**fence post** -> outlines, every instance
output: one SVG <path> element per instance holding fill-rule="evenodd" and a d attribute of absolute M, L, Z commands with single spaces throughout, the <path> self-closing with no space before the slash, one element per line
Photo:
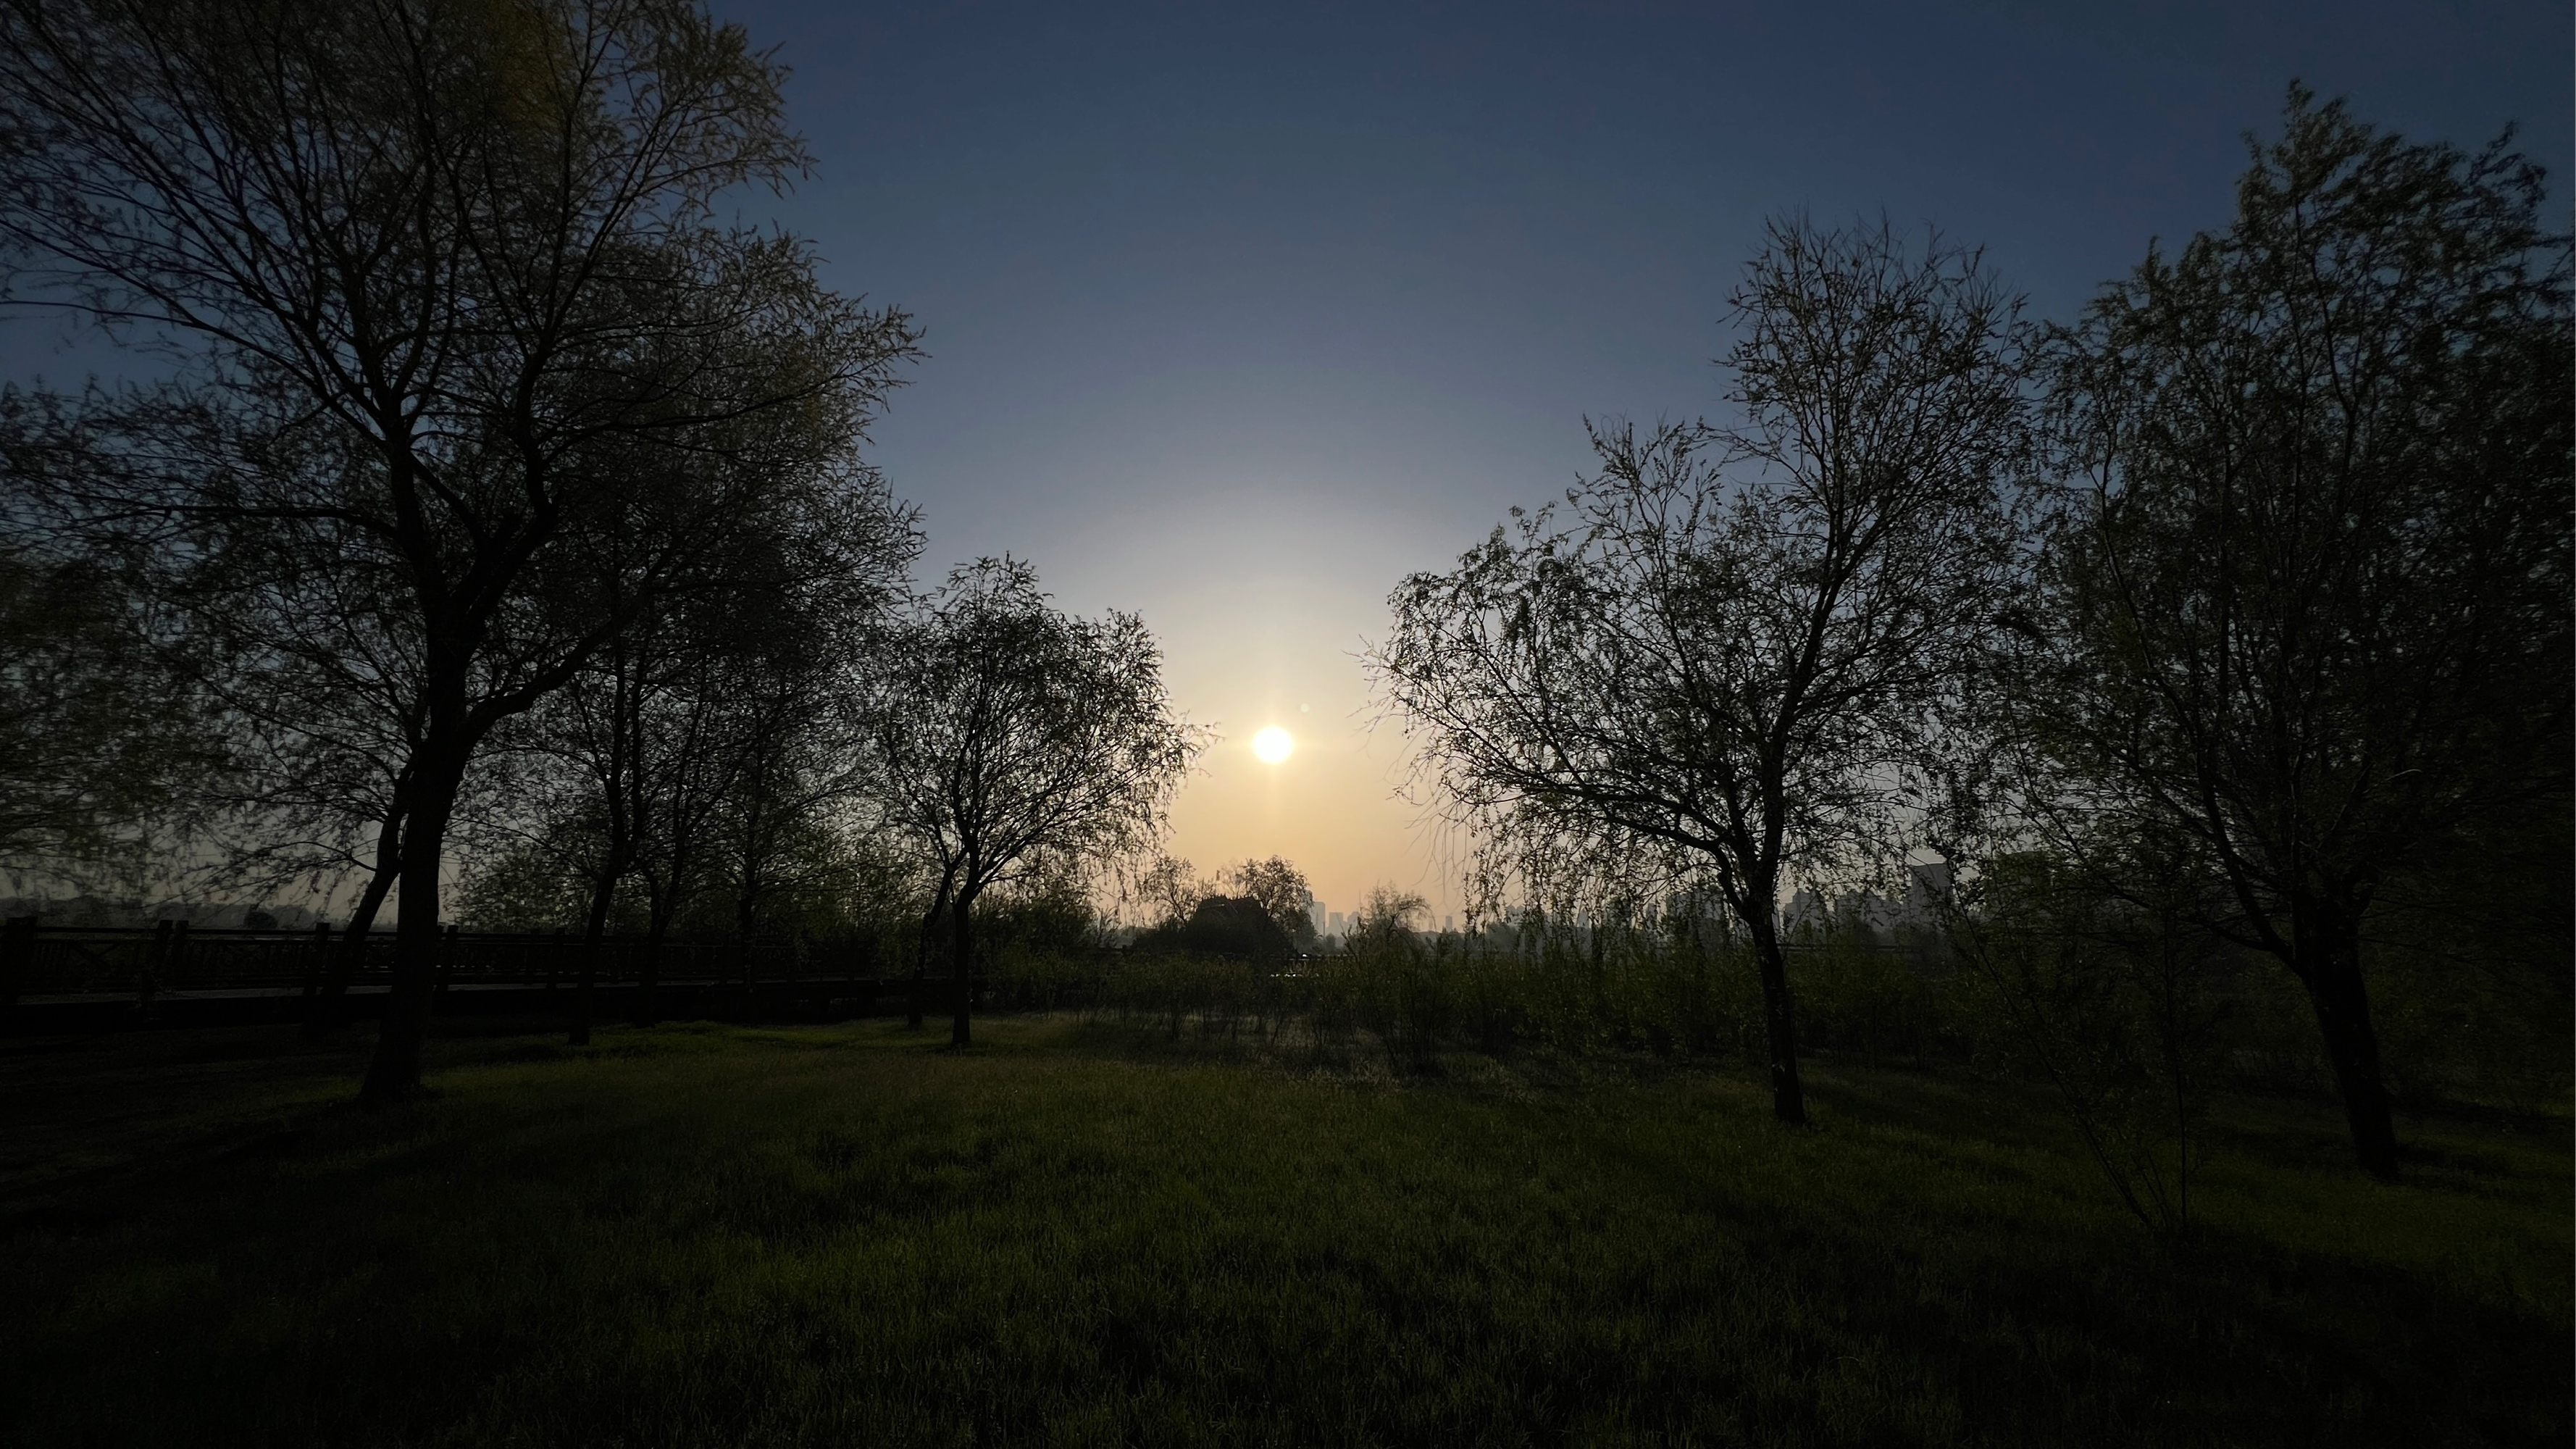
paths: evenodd
<path fill-rule="evenodd" d="M 32 972 L 38 918 L 32 914 L 9 919 L 0 934 L 0 1033 L 15 1030 L 19 1019 L 18 1001 Z"/>
<path fill-rule="evenodd" d="M 594 993 L 594 983 L 599 974 L 600 960 L 605 944 L 604 939 L 591 937 L 586 929 L 582 957 L 575 990 L 572 1017 L 567 1030 L 567 1046 L 588 1046 L 591 1042 Z"/>
<path fill-rule="evenodd" d="M 747 935 L 739 935 L 731 954 L 741 979 L 741 991 L 735 1016 L 737 1021 L 747 1024 L 753 1019 L 752 1003 L 754 988 L 754 971 L 752 949 Z"/>
<path fill-rule="evenodd" d="M 314 924 L 310 964 L 304 974 L 301 993 L 301 1023 L 303 1031 L 310 1033 L 314 1028 L 321 984 L 330 953 L 331 935 L 327 920 L 317 919 Z"/>
<path fill-rule="evenodd" d="M 658 1021 L 658 990 L 662 967 L 659 944 L 649 920 L 645 935 L 634 944 L 635 966 L 635 985 L 631 1018 L 637 1026 L 655 1025 Z"/>
<path fill-rule="evenodd" d="M 845 1016 L 865 1015 L 865 1010 L 859 1002 L 858 977 L 861 956 L 866 953 L 870 938 L 863 934 L 854 934 L 845 953 Z M 830 1004 L 827 1000 L 825 1016 L 832 1019 L 843 1019 L 830 1010 Z M 866 1006 L 874 1006 L 872 998 Z"/>
<path fill-rule="evenodd" d="M 436 974 L 435 993 L 443 997 L 448 993 L 455 967 L 458 942 L 458 925 L 451 923 L 444 928 Z"/>
<path fill-rule="evenodd" d="M 138 1023 L 148 1015 L 157 984 L 157 975 L 170 951 L 175 922 L 165 917 L 156 923 L 153 937 L 146 949 L 136 980 L 136 998 L 134 1015 Z"/>

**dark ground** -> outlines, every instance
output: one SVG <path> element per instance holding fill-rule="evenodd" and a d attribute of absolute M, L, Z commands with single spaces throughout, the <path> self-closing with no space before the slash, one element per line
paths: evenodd
<path fill-rule="evenodd" d="M 1183 1048 L 1079 1021 L 985 1022 L 967 1055 L 891 1026 L 611 1029 L 584 1052 L 496 1023 L 438 1042 L 431 1100 L 375 1116 L 347 1105 L 370 1035 L 303 1050 L 281 1026 L 0 1043 L 0 1440 L 15 1444 L 620 1444 L 955 1443 L 2568 1444 L 2570 1432 L 2571 1161 L 2567 1122 L 2409 1121 L 2405 1180 L 2381 1185 L 2354 1174 L 2331 1107 L 2260 1102 L 2224 1111 L 2191 1242 L 2160 1245 L 2125 1215 L 2042 1098 L 1915 1075 L 1817 1068 L 1813 1131 L 1776 1128 L 1754 1083 L 1723 1073 L 1453 1056 L 1436 1079 L 1393 1080 L 1374 1060 Z"/>

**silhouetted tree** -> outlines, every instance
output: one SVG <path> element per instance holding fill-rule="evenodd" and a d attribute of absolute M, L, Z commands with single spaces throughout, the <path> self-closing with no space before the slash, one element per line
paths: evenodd
<path fill-rule="evenodd" d="M 2206 924 L 2286 965 L 2311 1000 L 2363 1168 L 2393 1174 L 2397 1150 L 2361 957 L 2369 917 L 2386 890 L 2487 819 L 2551 798 L 2563 819 L 2570 747 L 2571 345 L 2567 240 L 2542 229 L 2542 174 L 2500 141 L 2477 155 L 2380 134 L 2294 86 L 2279 142 L 2256 149 L 2229 228 L 2148 258 L 2055 341 L 2055 386 L 2068 479 L 2050 542 L 2047 614 L 2016 696 L 2065 842 L 2144 831 L 2189 843 L 2196 866 L 2224 884 L 2223 910 Z"/>
<path fill-rule="evenodd" d="M 1188 918 L 1198 902 L 1217 892 L 1215 884 L 1200 877 L 1191 861 L 1158 852 L 1122 880 L 1123 899 L 1138 912 L 1143 926 L 1148 929 L 1177 925 Z"/>
<path fill-rule="evenodd" d="M 1413 945 L 1416 931 L 1429 922 L 1429 905 L 1421 895 L 1387 884 L 1372 887 L 1358 908 L 1351 913 L 1347 939 L 1354 950 L 1373 946 L 1387 948 Z"/>
<path fill-rule="evenodd" d="M 815 667 L 817 659 L 774 660 L 767 668 L 749 672 L 732 704 L 738 712 L 737 761 L 733 783 L 711 821 L 716 868 L 728 893 L 736 960 L 748 971 L 749 949 L 762 906 L 774 897 L 817 885 L 816 871 L 831 873 L 839 817 L 855 804 L 857 740 L 835 728 L 835 688 L 843 677 Z"/>
<path fill-rule="evenodd" d="M 1388 1053 L 1391 1068 L 1430 1069 L 1436 1044 L 1450 1021 L 1456 1002 L 1451 962 L 1446 946 L 1424 940 L 1420 932 L 1430 924 L 1429 904 L 1419 895 L 1385 883 L 1372 888 L 1350 919 L 1339 969 L 1361 1022 L 1373 1030 Z"/>
<path fill-rule="evenodd" d="M 1063 870 L 1026 876 L 1007 887 L 987 891 L 976 933 L 988 956 L 1007 952 L 1023 963 L 1059 963 L 1096 945 L 1099 917 L 1091 872 Z"/>
<path fill-rule="evenodd" d="M 1270 961 L 1290 955 L 1294 944 L 1256 897 L 1212 896 L 1201 899 L 1182 920 L 1140 935 L 1135 946 L 1145 950 L 1177 950 L 1201 956 Z"/>
<path fill-rule="evenodd" d="M 846 692 L 916 547 L 911 515 L 877 490 L 853 487 L 827 517 L 788 519 L 789 528 L 747 551 L 734 579 L 687 596 L 657 600 L 562 688 L 505 730 L 499 740 L 523 765 L 504 821 L 527 846 L 492 864 L 510 878 L 548 869 L 579 878 L 586 953 L 572 1029 L 576 1045 L 588 1037 L 589 954 L 598 951 L 616 894 L 643 884 L 647 905 L 646 972 L 688 890 L 673 890 L 669 862 L 692 864 L 688 882 L 726 878 L 738 944 L 746 944 L 763 899 L 843 873 L 833 808 L 850 804 L 853 782 Z M 619 587 L 625 573 L 613 557 L 602 559 L 603 587 Z"/>
<path fill-rule="evenodd" d="M 724 574 L 744 517 L 841 483 L 838 457 L 799 456 L 805 439 L 855 439 L 913 341 L 905 318 L 861 309 L 821 288 L 801 244 L 715 223 L 711 200 L 739 182 L 783 183 L 806 158 L 780 121 L 779 68 L 689 0 L 550 0 L 504 9 L 434 0 L 343 4 L 8 0 L 0 15 L 0 234 L 90 316 L 174 338 L 183 365 L 167 385 L 85 399 L 48 443 L 70 462 L 53 473 L 68 511 L 147 530 L 187 569 L 223 566 L 236 544 L 329 563 L 334 581 L 370 576 L 383 613 L 362 622 L 379 651 L 284 627 L 244 641 L 375 699 L 403 739 L 398 977 L 363 1096 L 380 1103 L 415 1089 L 439 937 L 438 903 L 457 793 L 490 730 L 565 681 L 629 624 L 644 600 Z M 232 581 L 241 619 L 299 617 L 292 578 L 257 574 Z M 590 560 L 609 537 L 651 537 L 616 595 L 603 594 Z"/>
<path fill-rule="evenodd" d="M 1302 946 L 1313 941 L 1315 934 L 1312 918 L 1313 895 L 1306 877 L 1286 858 L 1275 856 L 1265 859 L 1248 859 L 1227 872 L 1228 882 L 1245 897 L 1255 901 L 1292 946 Z"/>
<path fill-rule="evenodd" d="M 2027 447 L 2015 299 L 1994 284 L 1977 254 L 1938 242 L 1914 249 L 1885 228 L 1826 234 L 1799 222 L 1777 224 L 1733 300 L 1741 336 L 1725 358 L 1738 415 L 1727 427 L 1591 428 L 1602 471 L 1566 496 L 1464 556 L 1456 572 L 1409 577 L 1391 597 L 1395 625 L 1369 659 L 1377 693 L 1419 744 L 1423 781 L 1493 845 L 1537 857 L 1560 851 L 1629 866 L 1634 841 L 1708 877 L 1750 937 L 1762 982 L 1776 1115 L 1804 1121 L 1790 989 L 1777 925 L 1789 873 L 1838 866 L 1893 839 L 1908 765 L 1933 743 L 2011 586 L 2014 538 L 2006 491 Z"/>
<path fill-rule="evenodd" d="M 864 713 L 875 784 L 890 829 L 915 845 L 926 872 L 942 883 L 956 991 L 951 1044 L 969 1045 L 974 904 L 985 888 L 1038 871 L 1141 848 L 1159 833 L 1169 800 L 1203 746 L 1201 733 L 1174 712 L 1161 679 L 1159 646 L 1139 618 L 1114 612 L 1095 622 L 1054 610 L 1025 562 L 986 559 L 957 569 L 908 626 L 895 630 Z"/>

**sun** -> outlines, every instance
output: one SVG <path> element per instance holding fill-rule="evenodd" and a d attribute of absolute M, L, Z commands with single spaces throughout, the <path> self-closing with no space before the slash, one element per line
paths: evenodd
<path fill-rule="evenodd" d="M 1285 729 L 1273 726 L 1262 729 L 1253 737 L 1252 748 L 1257 757 L 1266 763 L 1277 764 L 1288 758 L 1296 747 L 1293 738 Z"/>

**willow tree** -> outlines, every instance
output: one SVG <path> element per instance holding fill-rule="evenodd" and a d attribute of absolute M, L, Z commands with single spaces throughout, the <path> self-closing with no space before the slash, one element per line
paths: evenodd
<path fill-rule="evenodd" d="M 2223 891 L 2203 923 L 2286 967 L 2310 999 L 2361 1167 L 2381 1176 L 2397 1170 L 2397 1149 L 2362 956 L 2384 896 L 2500 819 L 2567 816 L 2572 512 L 2576 512 L 2568 242 L 2543 226 L 2541 171 L 2501 143 L 2475 154 L 2382 134 L 2294 87 L 2282 137 L 2254 154 L 2231 226 L 2147 259 L 2056 340 L 2053 379 L 2065 468 L 2046 574 L 2050 607 L 2017 696 L 2072 846 L 2144 833 L 2180 842 Z M 2546 888 L 2564 893 L 2563 845 Z"/>
<path fill-rule="evenodd" d="M 1392 596 L 1393 628 L 1369 659 L 1378 696 L 1404 725 L 1431 791 L 1527 878 L 1588 861 L 1622 870 L 1647 857 L 1709 883 L 1745 929 L 1760 971 L 1776 1116 L 1803 1122 L 1791 985 L 1779 930 L 1779 900 L 1794 874 L 1842 869 L 1894 846 L 1912 762 L 1933 745 L 2013 587 L 2016 537 L 2008 501 L 2027 441 L 2016 299 L 1993 282 L 1977 253 L 1938 243 L 1912 246 L 1885 227 L 1836 233 L 1777 223 L 1733 299 L 1739 338 L 1724 359 L 1736 413 L 1727 423 L 1590 429 L 1601 471 L 1465 555 L 1454 572 L 1408 577 Z"/>
<path fill-rule="evenodd" d="M 784 184 L 807 160 L 781 119 L 780 68 L 691 0 L 5 0 L 0 13 L 0 234 L 43 295 L 163 345 L 176 370 L 162 383 L 26 411 L 60 426 L 14 440 L 19 463 L 48 473 L 60 514 L 159 553 L 229 637 L 231 668 L 293 684 L 264 692 L 277 730 L 302 728 L 297 699 L 319 692 L 327 719 L 368 712 L 395 741 L 400 916 L 396 985 L 363 1096 L 391 1101 L 417 1086 L 455 800 L 486 737 L 590 661 L 654 596 L 707 584 L 730 569 L 748 519 L 804 506 L 849 476 L 833 454 L 858 436 L 913 338 L 900 314 L 868 311 L 821 288 L 805 247 L 718 221 L 717 196 L 744 184 Z M 369 612 L 335 619 L 307 597 L 309 580 L 366 581 Z M 593 564 L 610 539 L 637 539 L 618 588 L 602 588 Z"/>
<path fill-rule="evenodd" d="M 1162 680 L 1159 643 L 1137 616 L 1115 612 L 1091 621 L 1054 609 L 1025 562 L 987 559 L 959 568 L 891 639 L 871 677 L 864 715 L 874 786 L 892 834 L 911 843 L 921 868 L 941 884 L 925 933 L 944 911 L 950 929 L 954 983 L 952 1045 L 971 1044 L 973 906 L 994 885 L 1132 852 L 1159 837 L 1169 802 L 1204 746 L 1203 734 L 1175 711 Z"/>

